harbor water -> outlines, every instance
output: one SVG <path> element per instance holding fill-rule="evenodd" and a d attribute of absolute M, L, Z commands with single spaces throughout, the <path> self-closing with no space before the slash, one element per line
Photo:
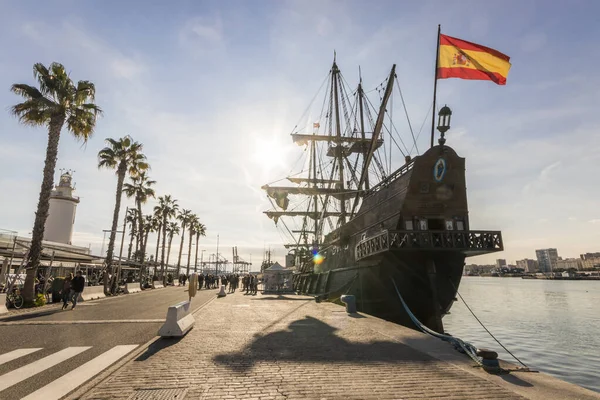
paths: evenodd
<path fill-rule="evenodd" d="M 475 314 L 498 340 L 527 366 L 600 393 L 600 281 L 573 281 L 527 280 L 519 278 L 463 277 L 459 292 Z M 481 326 L 458 297 L 449 314 L 444 317 L 445 330 L 455 336 L 470 342 L 480 348 L 487 348 L 497 351 L 502 359 L 516 361 L 497 344 Z"/>

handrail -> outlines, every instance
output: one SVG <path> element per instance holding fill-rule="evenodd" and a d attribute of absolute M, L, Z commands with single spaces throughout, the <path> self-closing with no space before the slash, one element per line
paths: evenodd
<path fill-rule="evenodd" d="M 430 230 L 426 231 L 404 230 L 383 230 L 368 238 L 362 240 L 355 246 L 355 257 L 357 261 L 392 249 L 409 250 L 445 250 L 481 252 L 485 253 L 490 252 L 502 251 L 503 247 L 501 231 L 436 231 Z"/>
<path fill-rule="evenodd" d="M 411 161 L 405 164 L 392 173 L 370 189 L 366 191 L 363 197 L 367 197 L 380 190 L 390 182 L 398 178 L 406 173 L 412 169 L 414 165 L 414 158 Z"/>

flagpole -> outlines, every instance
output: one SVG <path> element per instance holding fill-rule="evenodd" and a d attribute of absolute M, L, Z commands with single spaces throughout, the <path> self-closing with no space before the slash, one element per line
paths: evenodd
<path fill-rule="evenodd" d="M 432 113 L 431 136 L 431 143 L 430 147 L 434 146 L 435 119 L 436 107 L 437 82 L 437 73 L 439 58 L 440 37 L 441 29 L 441 25 L 438 23 L 437 43 L 436 50 L 436 55 L 434 75 L 434 81 L 433 100 Z"/>

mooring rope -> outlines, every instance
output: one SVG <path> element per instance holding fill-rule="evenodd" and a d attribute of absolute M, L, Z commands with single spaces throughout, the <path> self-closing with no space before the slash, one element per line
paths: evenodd
<path fill-rule="evenodd" d="M 398 296 L 405 310 L 414 324 L 423 332 L 447 342 L 451 343 L 456 349 L 460 348 L 475 362 L 480 366 L 483 366 L 483 364 L 477 355 L 477 350 L 475 346 L 458 338 L 449 335 L 437 333 L 421 323 L 409 308 L 401 295 L 393 278 L 392 281 Z"/>
<path fill-rule="evenodd" d="M 479 319 L 468 305 L 464 299 L 460 294 L 455 286 L 451 280 L 450 282 L 458 295 L 466 307 L 477 321 L 494 340 L 509 354 L 517 361 L 522 365 L 527 368 L 529 367 L 525 364 L 511 352 L 491 333 Z"/>

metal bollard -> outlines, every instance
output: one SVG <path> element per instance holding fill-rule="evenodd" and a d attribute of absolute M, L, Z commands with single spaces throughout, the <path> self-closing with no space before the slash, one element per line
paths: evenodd
<path fill-rule="evenodd" d="M 356 304 L 356 300 L 354 295 L 342 295 L 340 298 L 341 302 L 345 304 L 346 306 L 346 312 L 349 313 L 356 313 L 357 311 Z"/>

